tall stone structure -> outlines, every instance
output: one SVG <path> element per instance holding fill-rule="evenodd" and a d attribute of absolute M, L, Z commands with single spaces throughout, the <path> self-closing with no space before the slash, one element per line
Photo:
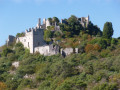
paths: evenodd
<path fill-rule="evenodd" d="M 80 23 L 83 27 L 87 27 L 89 23 L 89 14 L 88 17 L 84 17 L 78 18 L 78 19 Z"/>
<path fill-rule="evenodd" d="M 29 49 L 30 51 L 30 53 L 40 52 L 39 53 L 44 55 L 47 56 L 57 54 L 59 53 L 59 47 L 57 46 L 51 45 L 53 44 L 47 45 L 43 38 L 44 36 L 44 30 L 46 23 L 45 19 L 42 21 L 44 21 L 42 26 L 41 24 L 41 21 L 39 18 L 38 22 L 37 27 L 31 29 L 30 27 L 28 31 L 27 29 L 25 32 L 25 36 L 23 37 L 18 37 L 16 42 L 21 42 L 24 46 L 24 47 Z"/>
<path fill-rule="evenodd" d="M 51 26 L 50 22 L 47 18 L 46 23 L 46 30 L 48 26 Z"/>
<path fill-rule="evenodd" d="M 6 42 L 7 46 L 8 46 L 14 42 L 15 41 L 15 37 L 11 35 L 9 35 L 7 41 Z"/>
<path fill-rule="evenodd" d="M 31 29 L 30 27 L 28 31 L 27 29 L 25 32 L 25 36 L 23 37 L 19 37 L 17 38 L 17 42 L 22 42 L 22 43 L 24 46 L 25 47 L 29 49 L 30 49 L 30 53 L 34 53 L 34 48 L 40 46 L 46 45 L 46 44 L 43 38 L 44 33 L 42 28 L 41 27 L 41 21 L 39 18 L 38 22 L 37 27 Z"/>
<path fill-rule="evenodd" d="M 29 49 L 30 51 L 30 53 L 40 52 L 39 53 L 44 55 L 47 56 L 58 54 L 60 53 L 59 50 L 60 52 L 59 46 L 51 44 L 47 45 L 46 42 L 45 43 L 43 36 L 44 38 L 44 29 L 47 29 L 48 26 L 51 26 L 50 21 L 47 19 L 48 20 L 44 19 L 43 18 L 43 22 L 41 25 L 41 19 L 39 18 L 37 26 L 34 28 L 28 28 L 30 29 L 25 31 L 25 36 L 21 37 L 17 37 L 16 40 L 16 42 L 21 42 L 24 46 L 24 47 Z M 78 18 L 79 22 L 81 23 L 83 27 L 86 27 L 89 23 L 89 15 L 88 17 L 84 17 Z M 61 54 L 68 55 L 74 52 L 75 51 L 71 48 L 65 48 L 67 49 L 62 50 L 64 49 L 61 49 Z M 14 42 L 15 38 L 14 36 L 9 35 L 7 42 L 7 45 L 9 45 Z M 60 26 L 55 23 L 55 30 L 60 30 Z M 66 23 L 67 25 L 67 21 L 65 20 L 61 20 L 61 23 Z M 75 52 L 76 53 L 78 53 L 78 49 L 76 47 Z"/>

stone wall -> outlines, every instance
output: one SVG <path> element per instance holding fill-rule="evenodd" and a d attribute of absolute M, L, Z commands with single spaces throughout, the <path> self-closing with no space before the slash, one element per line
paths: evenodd
<path fill-rule="evenodd" d="M 28 32 L 28 30 L 25 31 L 25 36 L 23 37 L 19 37 L 17 38 L 17 42 L 21 42 L 24 46 L 24 47 L 29 49 L 30 51 L 30 53 L 34 53 L 34 48 L 40 46 L 46 45 L 46 44 L 43 38 L 44 36 L 43 37 L 44 33 L 44 32 L 42 28 L 41 29 L 41 25 L 40 20 L 41 22 L 40 18 L 39 21 L 37 25 L 37 27 L 31 29 L 30 27 Z"/>
<path fill-rule="evenodd" d="M 35 47 L 35 52 L 38 52 L 43 55 L 47 56 L 59 54 L 59 46 L 56 46 L 55 44 L 55 46 L 51 44 L 52 45 L 47 45 L 43 46 Z"/>
<path fill-rule="evenodd" d="M 7 46 L 8 46 L 14 42 L 15 41 L 15 37 L 11 35 L 9 35 L 7 41 L 6 42 Z"/>
<path fill-rule="evenodd" d="M 24 45 L 24 47 L 29 49 L 31 54 L 32 53 L 34 52 L 33 47 L 33 30 L 29 29 L 29 30 L 30 31 L 26 30 L 25 35 L 24 37 L 18 37 L 16 41 L 17 43 L 20 42 Z"/>
<path fill-rule="evenodd" d="M 69 55 L 73 53 L 79 53 L 78 50 L 78 48 L 72 49 L 74 48 L 64 48 L 66 49 L 61 49 L 61 55 L 65 56 L 64 57 Z"/>
<path fill-rule="evenodd" d="M 84 27 L 88 26 L 89 22 L 89 14 L 88 17 L 82 17 L 77 19 L 79 20 L 81 25 Z"/>

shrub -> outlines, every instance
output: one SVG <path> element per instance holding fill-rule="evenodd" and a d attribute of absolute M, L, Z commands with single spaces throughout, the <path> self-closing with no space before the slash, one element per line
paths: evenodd
<path fill-rule="evenodd" d="M 102 50 L 100 54 L 101 57 L 104 58 L 110 56 L 110 53 L 111 51 L 107 49 L 106 50 Z"/>
<path fill-rule="evenodd" d="M 15 52 L 16 56 L 21 57 L 19 56 L 24 55 L 25 51 L 23 44 L 19 42 L 19 44 L 18 42 L 15 46 Z"/>
<path fill-rule="evenodd" d="M 14 51 L 8 48 L 5 48 L 2 52 L 2 56 L 7 56 L 7 54 L 12 52 Z"/>
<path fill-rule="evenodd" d="M 116 45 L 117 45 L 118 41 L 117 39 L 113 38 L 112 37 L 111 44 Z"/>
<path fill-rule="evenodd" d="M 85 48 L 85 51 L 88 52 L 86 53 L 91 52 L 95 50 L 96 51 L 100 51 L 101 49 L 101 47 L 97 44 L 93 45 L 91 44 L 87 44 Z"/>
<path fill-rule="evenodd" d="M 117 84 L 116 83 L 112 83 L 108 84 L 106 81 L 105 83 L 99 84 L 92 89 L 95 90 L 117 90 L 118 88 L 117 89 Z"/>
<path fill-rule="evenodd" d="M 102 49 L 106 49 L 107 47 L 107 41 L 103 39 L 100 39 L 98 42 L 98 43 Z"/>
<path fill-rule="evenodd" d="M 94 45 L 94 50 L 99 51 L 101 50 L 101 47 L 97 44 Z"/>
<path fill-rule="evenodd" d="M 92 44 L 87 44 L 85 48 L 85 52 L 87 52 L 87 53 L 91 51 L 93 51 L 94 47 Z"/>
<path fill-rule="evenodd" d="M 85 42 L 86 39 L 88 39 L 88 34 L 84 34 L 83 33 L 82 38 Z"/>
<path fill-rule="evenodd" d="M 55 31 L 54 36 L 55 37 L 60 37 L 61 35 L 62 34 L 58 31 Z"/>
<path fill-rule="evenodd" d="M 0 82 L 0 90 L 6 90 L 7 88 L 6 84 L 2 82 Z"/>

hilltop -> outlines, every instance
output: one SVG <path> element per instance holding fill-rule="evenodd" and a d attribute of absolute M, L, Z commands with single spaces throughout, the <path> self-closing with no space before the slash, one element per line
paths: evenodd
<path fill-rule="evenodd" d="M 49 56 L 44 56 L 37 52 L 33 54 L 31 54 L 29 49 L 28 48 L 24 48 L 23 44 L 19 42 L 19 43 L 14 42 L 7 46 L 5 44 L 2 48 L 1 46 L 2 50 L 0 53 L 0 89 L 7 90 L 62 90 L 116 90 L 120 89 L 120 55 L 120 39 L 118 38 L 112 38 L 113 32 L 114 32 L 113 27 L 111 22 L 106 22 L 104 25 L 103 31 L 101 31 L 99 27 L 95 25 L 90 21 L 89 20 L 89 24 L 82 26 L 78 19 L 77 20 L 76 16 L 72 15 L 70 18 L 66 19 L 64 24 L 60 24 L 58 18 L 56 17 L 56 21 L 53 21 L 54 19 L 50 19 L 53 24 L 46 29 L 44 31 L 44 39 L 48 44 L 52 42 L 55 46 L 56 45 L 60 46 L 60 48 L 74 48 L 72 49 L 78 48 L 79 50 L 79 54 L 74 52 L 66 56 L 65 57 L 60 54 Z M 54 28 L 54 23 L 57 22 L 58 26 L 60 26 L 60 31 L 53 30 Z M 19 33 L 15 36 L 18 37 L 24 36 L 24 33 Z"/>

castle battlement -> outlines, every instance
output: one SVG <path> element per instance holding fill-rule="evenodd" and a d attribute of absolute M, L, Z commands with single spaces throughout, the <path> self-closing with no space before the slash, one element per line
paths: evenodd
<path fill-rule="evenodd" d="M 34 27 L 30 28 L 28 29 L 30 30 L 26 29 L 25 32 L 26 33 L 28 33 L 39 30 L 36 28 L 38 27 L 32 28 Z"/>
<path fill-rule="evenodd" d="M 43 38 L 44 36 L 44 29 L 47 29 L 48 26 L 52 26 L 49 20 L 47 19 L 43 19 L 43 23 L 41 25 L 41 19 L 39 18 L 37 26 L 33 28 L 34 27 L 25 30 L 25 36 L 22 37 L 18 37 L 16 38 L 16 42 L 21 42 L 24 46 L 24 47 L 29 49 L 30 50 L 30 54 L 31 53 L 39 52 L 40 54 L 47 55 L 51 55 L 58 54 L 59 52 L 59 46 L 55 46 L 51 44 L 49 45 L 47 45 Z M 89 21 L 89 15 L 88 17 L 84 17 L 78 18 L 79 21 L 83 27 L 86 27 L 88 25 Z M 68 53 L 65 55 L 67 55 L 73 52 L 73 49 L 70 48 L 69 50 L 69 48 L 64 50 L 61 52 Z M 10 43 L 13 42 L 14 37 L 10 36 L 7 42 L 9 45 L 9 41 Z M 59 26 L 55 23 L 54 22 L 55 30 L 60 30 L 60 26 Z M 61 23 L 67 23 L 67 21 L 65 20 L 61 20 Z M 76 48 L 76 52 L 78 51 Z"/>
<path fill-rule="evenodd" d="M 32 29 L 30 27 L 29 30 L 27 29 L 26 28 L 25 33 L 28 33 L 32 31 Z"/>

